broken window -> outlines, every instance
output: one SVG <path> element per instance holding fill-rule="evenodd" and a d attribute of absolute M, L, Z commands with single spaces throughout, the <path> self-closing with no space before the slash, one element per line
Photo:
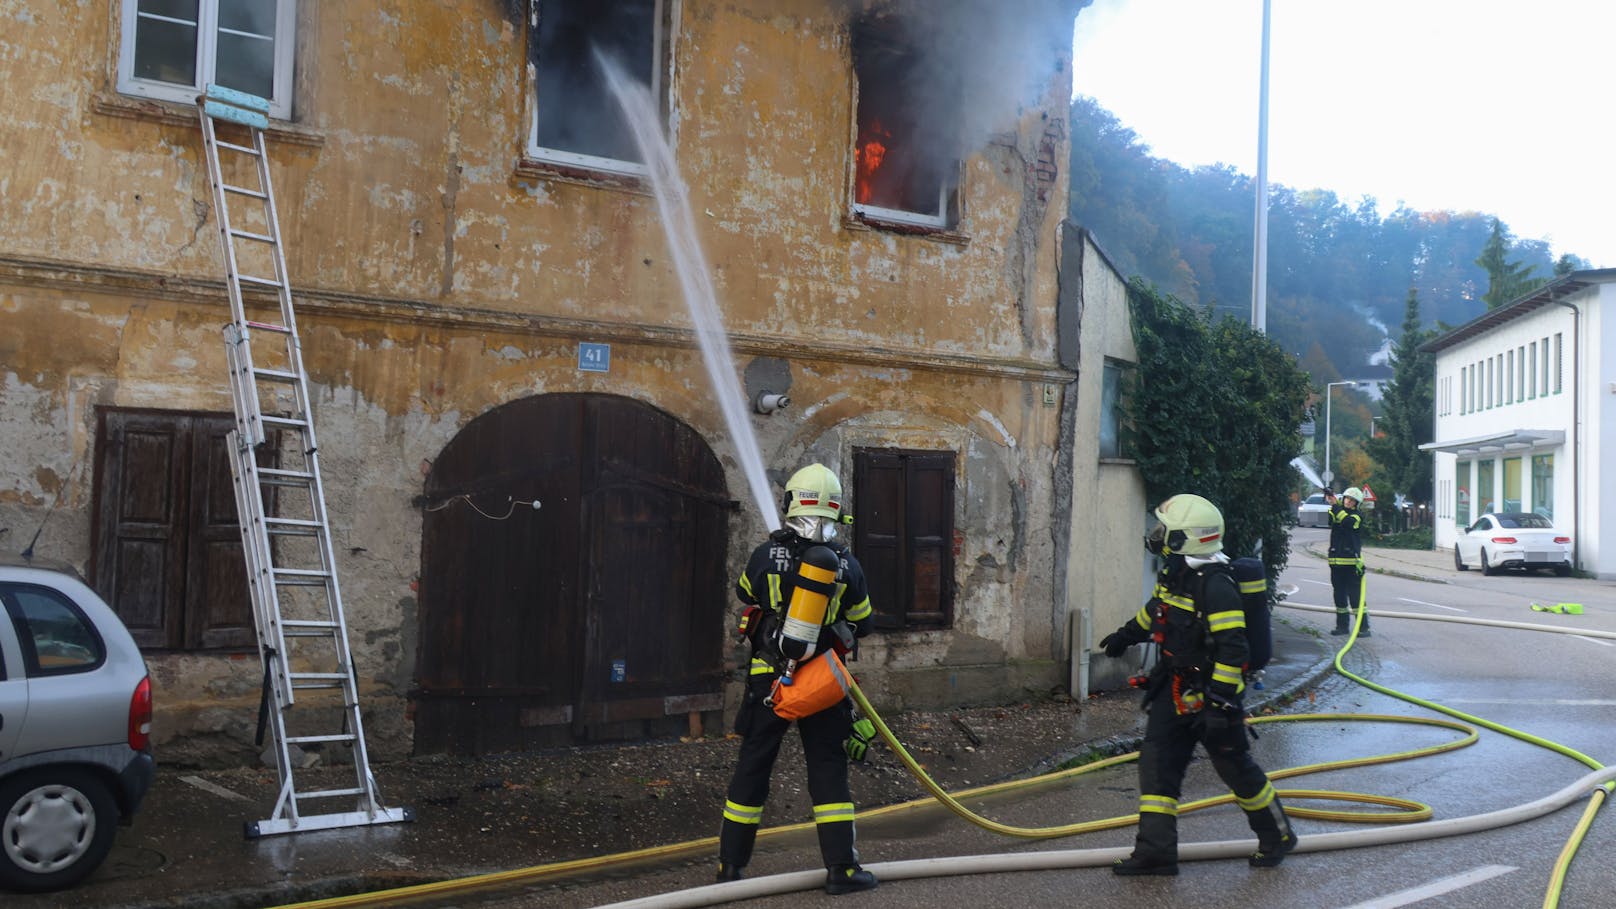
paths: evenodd
<path fill-rule="evenodd" d="M 954 514 L 955 458 L 954 452 L 859 448 L 854 451 L 854 500 L 856 515 L 853 546 L 866 575 L 876 626 L 885 629 L 945 628 L 951 626 L 954 595 Z"/>
<path fill-rule="evenodd" d="M 122 0 L 121 38 L 117 87 L 120 93 L 190 104 L 210 82 L 270 100 L 270 116 L 290 119 L 297 0 Z"/>
<path fill-rule="evenodd" d="M 936 65 L 904 36 L 894 16 L 861 19 L 853 28 L 853 56 L 857 93 L 853 199 L 854 213 L 870 220 L 931 227 L 948 227 L 957 222 L 957 192 L 960 164 L 957 152 L 958 135 L 950 129 L 957 124 L 957 92 L 949 87 L 953 80 L 940 73 L 927 71 Z"/>
<path fill-rule="evenodd" d="M 597 59 L 596 52 L 616 62 L 631 77 L 649 87 L 653 98 L 663 103 L 662 65 L 667 32 L 663 0 L 615 0 L 609 4 L 590 0 L 535 0 L 529 40 L 529 70 L 533 83 L 534 115 L 527 154 L 548 162 L 610 172 L 642 175 L 647 171 Z"/>

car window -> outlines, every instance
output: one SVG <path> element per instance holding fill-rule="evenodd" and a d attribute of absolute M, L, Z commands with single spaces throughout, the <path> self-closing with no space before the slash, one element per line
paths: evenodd
<path fill-rule="evenodd" d="M 1321 494 L 1316 494 L 1306 498 L 1306 504 L 1313 505 L 1321 505 L 1325 504 L 1325 497 Z"/>
<path fill-rule="evenodd" d="M 1522 528 L 1533 529 L 1549 529 L 1553 527 L 1552 522 L 1540 515 L 1536 514 L 1522 514 L 1517 516 L 1518 520 L 1517 525 Z"/>
<path fill-rule="evenodd" d="M 79 607 L 59 592 L 44 587 L 29 585 L 13 585 L 3 591 L 6 606 L 17 632 L 28 674 L 32 676 L 65 674 L 93 669 L 104 661 L 105 649 L 98 633 Z"/>

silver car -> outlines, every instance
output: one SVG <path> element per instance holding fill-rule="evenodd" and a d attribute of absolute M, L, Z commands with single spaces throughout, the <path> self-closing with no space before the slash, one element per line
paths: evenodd
<path fill-rule="evenodd" d="M 1301 526 L 1312 526 L 1321 527 L 1328 526 L 1329 522 L 1328 518 L 1330 507 L 1325 500 L 1325 496 L 1321 493 L 1314 493 L 1298 505 L 1297 524 Z"/>
<path fill-rule="evenodd" d="M 0 889 L 33 892 L 69 887 L 95 870 L 110 851 L 117 824 L 130 822 L 155 776 L 151 742 L 152 691 L 144 660 L 130 634 L 111 608 L 69 569 L 45 568 L 10 557 L 0 557 Z"/>

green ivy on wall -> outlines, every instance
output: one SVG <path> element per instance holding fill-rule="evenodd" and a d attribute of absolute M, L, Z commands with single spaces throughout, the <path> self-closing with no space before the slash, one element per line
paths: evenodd
<path fill-rule="evenodd" d="M 1270 338 L 1233 318 L 1197 311 L 1135 277 L 1128 288 L 1138 366 L 1126 380 L 1124 402 L 1129 450 L 1139 466 L 1151 503 L 1182 492 L 1202 495 L 1217 505 L 1225 517 L 1225 551 L 1232 558 L 1257 553 L 1258 547 L 1270 580 L 1277 578 L 1289 560 L 1288 526 L 1293 523 L 1295 470 L 1290 463 L 1300 450 L 1299 426 L 1303 419 L 1309 390 L 1309 376 Z"/>

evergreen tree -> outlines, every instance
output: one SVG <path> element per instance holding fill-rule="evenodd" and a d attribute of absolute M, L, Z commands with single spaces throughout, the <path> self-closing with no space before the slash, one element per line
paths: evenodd
<path fill-rule="evenodd" d="M 1391 492 L 1400 493 L 1417 502 L 1428 502 L 1431 496 L 1433 469 L 1431 453 L 1420 450 L 1419 446 L 1432 440 L 1434 412 L 1434 355 L 1418 349 L 1437 332 L 1422 329 L 1417 292 L 1411 288 L 1408 293 L 1400 337 L 1393 349 L 1393 378 L 1384 388 L 1382 397 L 1383 415 L 1379 422 L 1385 434 L 1368 440 L 1365 445 L 1366 453 L 1383 468 Z"/>
<path fill-rule="evenodd" d="M 1488 239 L 1475 263 L 1486 271 L 1488 279 L 1488 287 L 1483 299 L 1488 310 L 1495 309 L 1532 289 L 1538 282 L 1532 277 L 1533 267 L 1509 259 L 1512 243 L 1512 238 L 1499 219 L 1494 217 L 1491 222 L 1491 229 Z"/>

